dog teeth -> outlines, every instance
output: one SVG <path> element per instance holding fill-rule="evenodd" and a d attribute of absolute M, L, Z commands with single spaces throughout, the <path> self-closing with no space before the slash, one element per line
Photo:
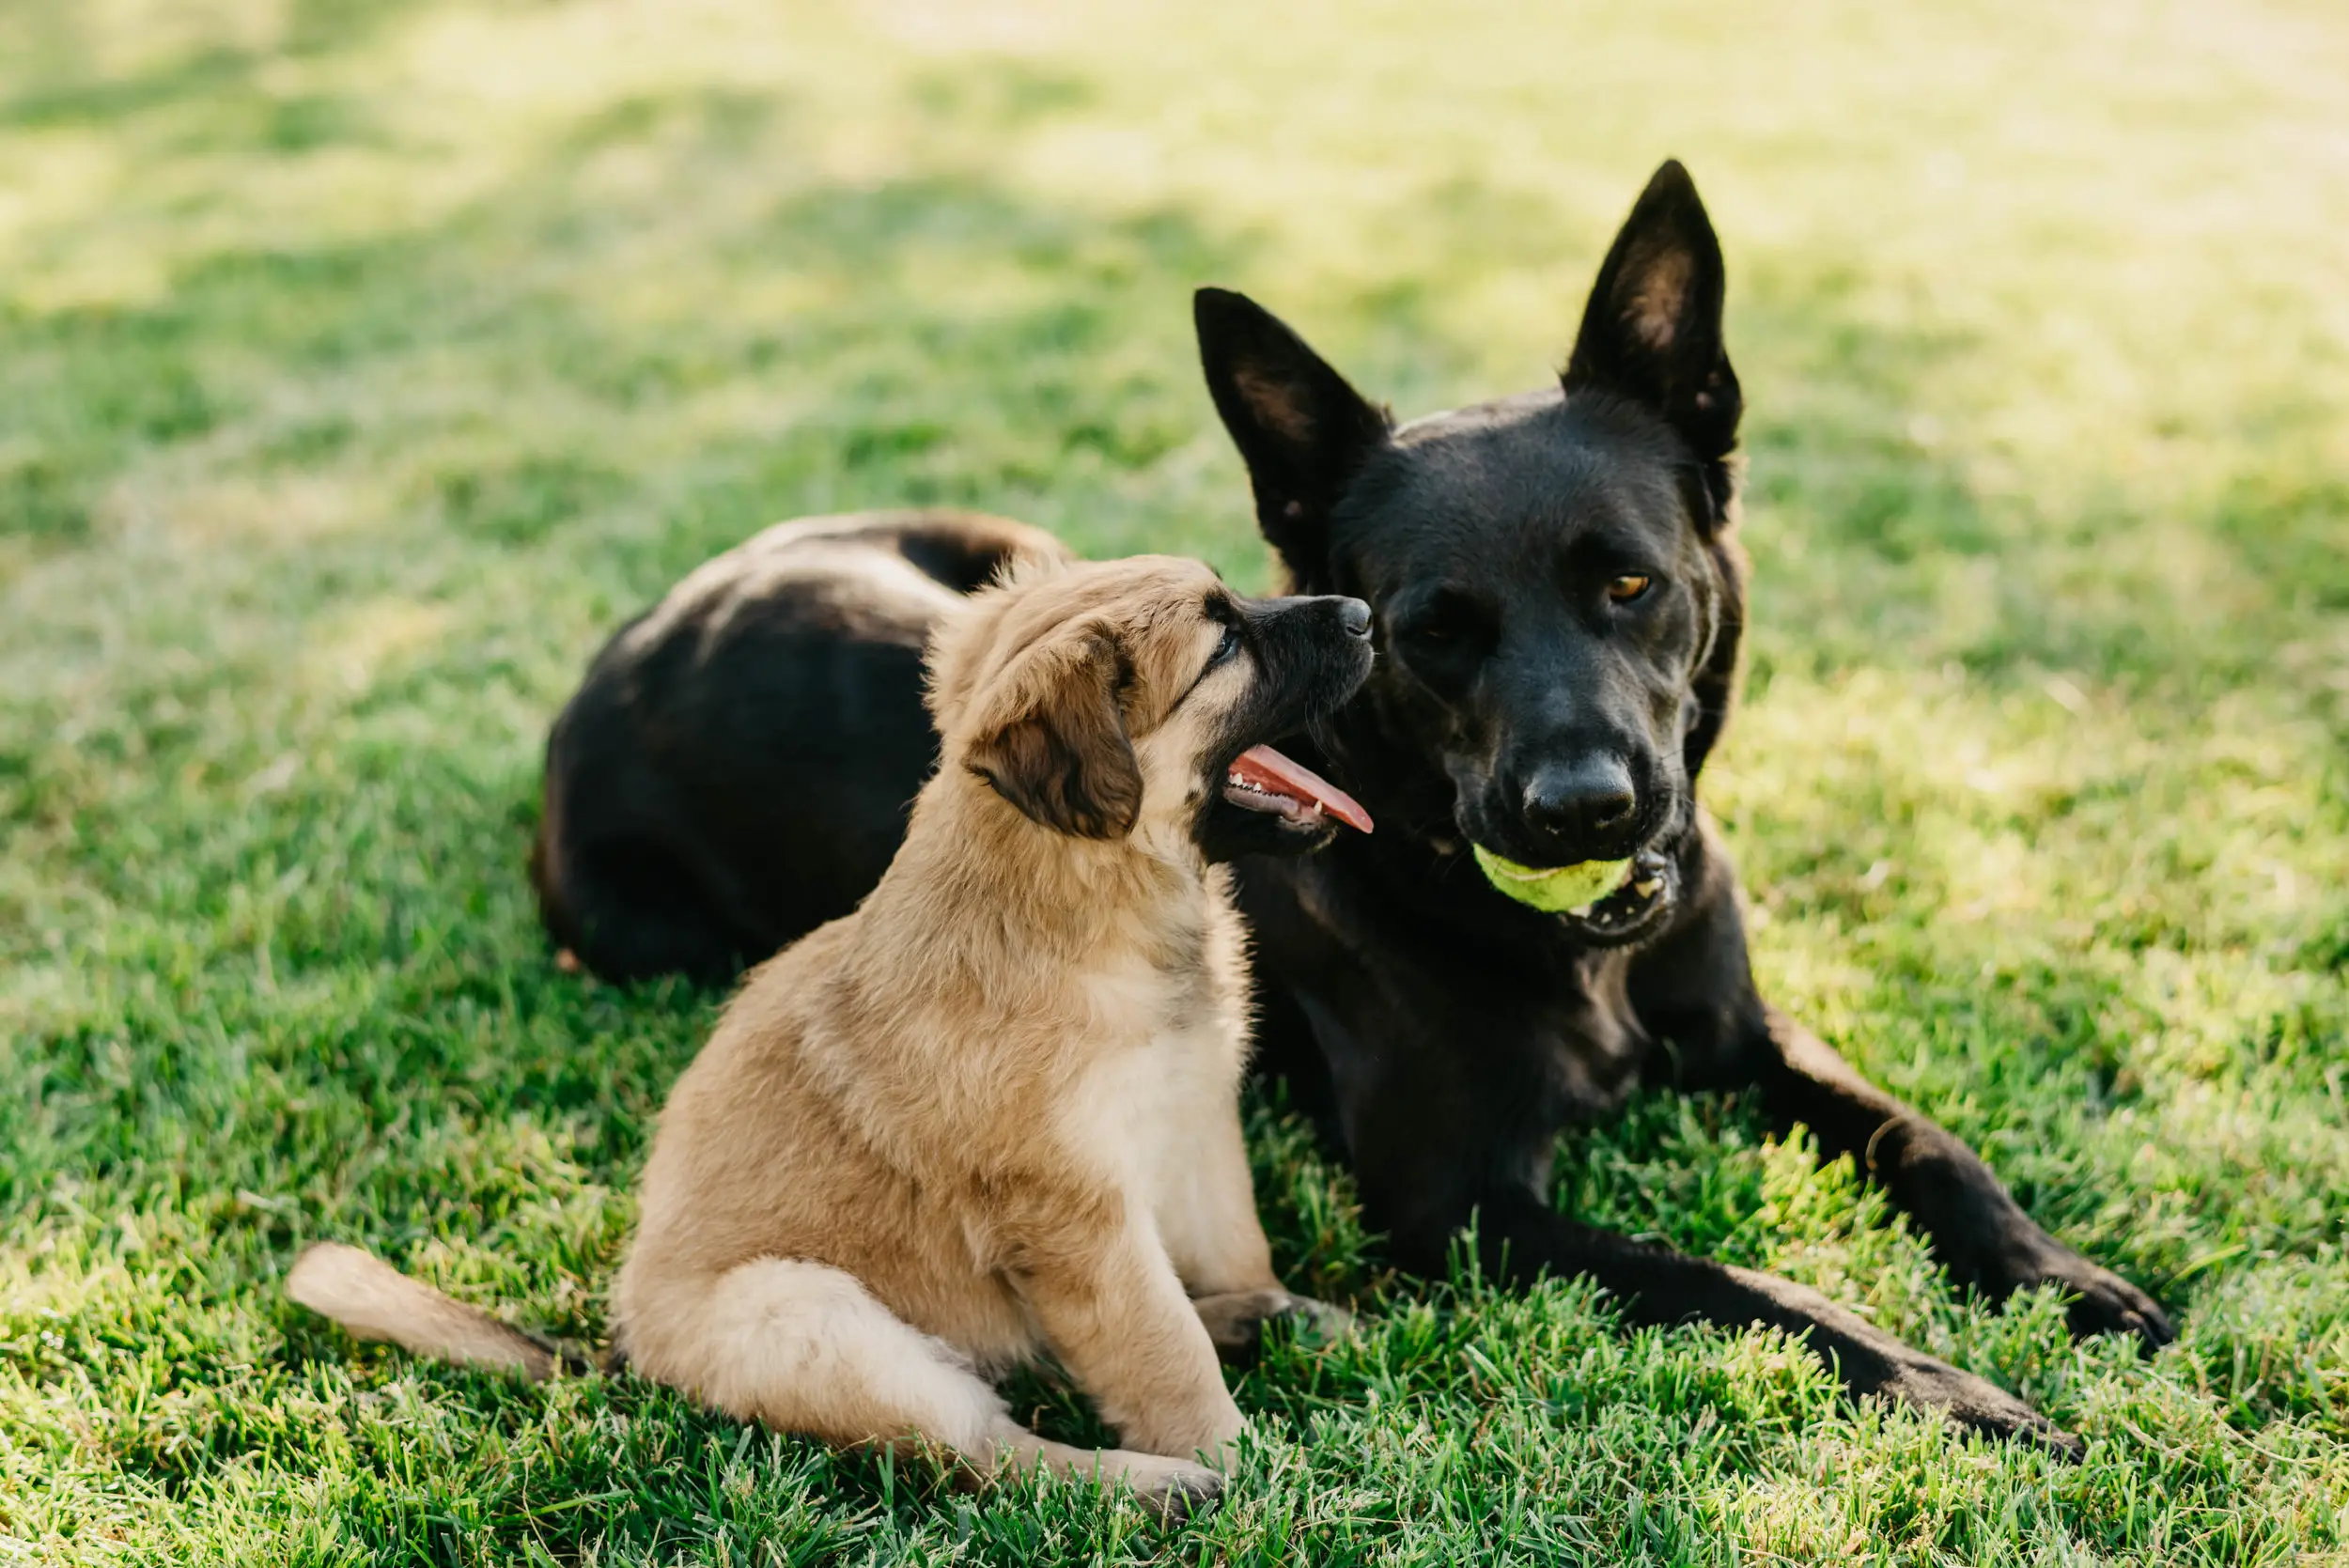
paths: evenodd
<path fill-rule="evenodd" d="M 1641 899 L 1652 898 L 1660 889 L 1663 882 L 1661 877 L 1654 877 L 1629 884 L 1627 890 Z M 1604 898 L 1567 909 L 1565 913 L 1571 917 L 1580 919 L 1590 919 L 1599 905 L 1618 895 L 1610 894 Z"/>
<path fill-rule="evenodd" d="M 1251 780 L 1234 774 L 1226 777 L 1225 787 L 1227 800 L 1236 791 L 1266 803 L 1262 809 L 1302 826 L 1319 822 L 1324 816 L 1324 808 L 1319 800 L 1307 800 L 1266 788 Z"/>

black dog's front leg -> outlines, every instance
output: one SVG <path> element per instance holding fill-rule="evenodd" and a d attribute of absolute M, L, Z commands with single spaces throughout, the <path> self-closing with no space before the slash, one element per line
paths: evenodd
<path fill-rule="evenodd" d="M 1695 1089 L 1759 1088 L 1774 1126 L 1782 1133 L 1797 1122 L 1810 1126 L 1827 1158 L 1846 1154 L 1918 1222 L 1951 1276 L 1998 1300 L 2021 1289 L 2052 1282 L 2067 1293 L 2070 1328 L 2077 1335 L 2124 1332 L 2149 1349 L 2170 1342 L 2174 1332 L 2160 1308 L 2138 1288 L 2063 1246 L 2032 1221 L 1977 1155 L 1959 1139 L 1867 1079 L 1816 1035 L 1761 1000 L 1753 983 L 1742 923 L 1727 861 L 1708 828 L 1685 870 L 1692 909 L 1678 930 L 1641 954 L 1631 982 L 1635 1004 L 1652 1035 L 1672 1042 L 1672 1061 L 1681 1087 Z"/>
<path fill-rule="evenodd" d="M 1451 1238 L 1473 1213 L 1481 1265 L 1489 1273 L 1521 1283 L 1543 1274 L 1587 1277 L 1617 1297 L 1631 1322 L 1666 1326 L 1697 1320 L 1733 1328 L 1754 1325 L 1773 1327 L 1802 1340 L 1834 1369 L 1855 1396 L 1879 1396 L 1935 1411 L 1961 1429 L 2028 1440 L 2065 1456 L 2077 1456 L 2081 1443 L 1996 1385 L 1919 1352 L 1808 1287 L 1779 1277 L 1702 1260 L 1566 1219 L 1551 1210 L 1537 1193 L 1510 1184 L 1485 1192 L 1449 1217 L 1429 1208 L 1404 1220 L 1392 1238 L 1398 1261 L 1416 1271 L 1440 1272 Z"/>
<path fill-rule="evenodd" d="M 1615 1296 L 1634 1323 L 1666 1325 L 1700 1320 L 1731 1328 L 1765 1324 L 1804 1340 L 1858 1396 L 1878 1395 L 1936 1411 L 1962 1429 L 2030 1440 L 2068 1455 L 2078 1451 L 2077 1441 L 1997 1386 L 1921 1354 L 1806 1286 L 1776 1277 L 1698 1259 L 1573 1221 L 1554 1212 L 1546 1198 L 1556 1129 L 1530 1084 L 1489 1075 L 1503 1072 L 1517 1053 L 1419 1050 L 1393 1035 L 1377 1054 L 1353 1050 L 1352 1038 L 1326 1010 L 1324 1017 L 1351 1071 L 1341 1084 L 1342 1119 L 1369 1223 L 1386 1234 L 1392 1260 L 1410 1272 L 1441 1278 L 1456 1235 L 1472 1226 L 1481 1265 L 1489 1278 L 1522 1283 L 1542 1276 L 1586 1277 Z"/>
<path fill-rule="evenodd" d="M 1767 1044 L 1759 1054 L 1759 1083 L 1773 1122 L 1782 1128 L 1798 1122 L 1811 1127 L 1828 1157 L 1848 1153 L 1925 1231 L 1935 1250 L 1954 1278 L 1999 1300 L 2017 1290 L 2053 1282 L 2067 1292 L 2069 1324 L 2076 1336 L 2114 1332 L 2132 1335 L 2149 1351 L 2171 1340 L 2175 1333 L 2162 1311 L 2144 1292 L 2058 1242 L 2028 1216 L 1967 1143 L 1868 1080 L 1815 1034 L 1773 1007 L 1764 1013 Z"/>

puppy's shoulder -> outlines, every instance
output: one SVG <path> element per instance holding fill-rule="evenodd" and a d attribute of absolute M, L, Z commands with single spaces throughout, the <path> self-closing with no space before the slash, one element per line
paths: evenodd
<path fill-rule="evenodd" d="M 714 1080 L 763 1070 L 781 1059 L 801 1056 L 814 1007 L 819 1006 L 830 976 L 854 941 L 857 916 L 853 913 L 819 927 L 747 971 L 679 1086 L 680 1093 L 690 1084 L 707 1093 Z"/>

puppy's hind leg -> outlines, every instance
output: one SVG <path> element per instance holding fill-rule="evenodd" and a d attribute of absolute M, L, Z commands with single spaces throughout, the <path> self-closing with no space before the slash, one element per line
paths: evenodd
<path fill-rule="evenodd" d="M 728 1414 L 844 1446 L 923 1440 L 951 1452 L 982 1476 L 1018 1467 L 1130 1483 L 1141 1501 L 1164 1517 L 1182 1518 L 1221 1494 L 1221 1476 L 1197 1464 L 1128 1451 L 1079 1449 L 1042 1439 L 1011 1419 L 997 1392 L 949 1345 L 905 1324 L 845 1271 L 803 1261 L 765 1259 L 733 1268 L 715 1281 L 697 1336 L 672 1335 L 649 1357 L 655 1336 L 631 1327 L 638 1371 L 690 1389 Z"/>

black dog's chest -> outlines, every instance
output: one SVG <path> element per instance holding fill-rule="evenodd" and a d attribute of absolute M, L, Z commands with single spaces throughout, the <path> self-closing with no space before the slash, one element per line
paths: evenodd
<path fill-rule="evenodd" d="M 1516 965 L 1491 953 L 1396 940 L 1375 908 L 1337 883 L 1332 863 L 1253 864 L 1243 877 L 1243 901 L 1256 939 L 1261 973 L 1280 976 L 1276 994 L 1267 996 L 1260 1035 L 1265 1066 L 1295 1080 L 1327 1065 L 1328 1109 L 1355 1143 L 1350 1108 L 1395 1095 L 1431 1119 L 1486 1123 L 1503 1142 L 1514 1133 L 1546 1141 L 1536 1130 L 1605 1114 L 1622 1104 L 1653 1050 L 1627 996 L 1628 953 L 1596 952 L 1537 965 Z"/>
<path fill-rule="evenodd" d="M 1580 1119 L 1614 1110 L 1623 1103 L 1645 1063 L 1653 1042 L 1637 1020 L 1626 993 L 1626 954 L 1594 955 L 1576 984 L 1551 991 L 1544 1002 L 1532 1009 L 1524 1026 L 1527 1046 L 1547 1055 L 1561 1119 Z"/>

